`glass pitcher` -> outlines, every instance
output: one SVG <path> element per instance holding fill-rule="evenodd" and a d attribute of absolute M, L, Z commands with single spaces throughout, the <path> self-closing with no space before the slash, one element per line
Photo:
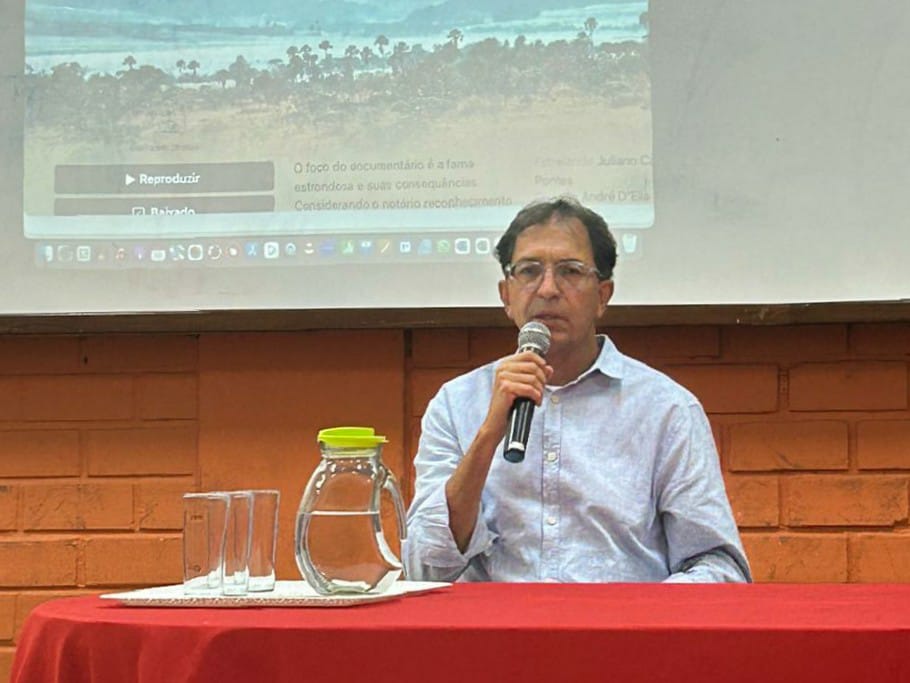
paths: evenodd
<path fill-rule="evenodd" d="M 319 431 L 318 440 L 322 458 L 307 484 L 297 513 L 295 539 L 295 550 L 298 567 L 309 584 L 320 594 L 380 592 L 385 590 L 404 573 L 401 561 L 387 543 L 381 522 L 380 505 L 382 491 L 388 492 L 396 510 L 398 541 L 403 541 L 406 535 L 404 507 L 399 487 L 393 474 L 381 461 L 381 449 L 387 438 L 375 434 L 373 428 L 355 427 L 339 427 Z"/>

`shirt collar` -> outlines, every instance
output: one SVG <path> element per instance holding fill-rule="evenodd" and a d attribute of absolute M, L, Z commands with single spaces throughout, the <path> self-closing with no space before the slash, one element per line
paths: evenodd
<path fill-rule="evenodd" d="M 614 344 L 607 335 L 598 335 L 598 341 L 601 345 L 601 349 L 597 358 L 590 368 L 583 375 L 587 375 L 596 370 L 611 378 L 622 379 L 624 366 L 623 357 Z"/>

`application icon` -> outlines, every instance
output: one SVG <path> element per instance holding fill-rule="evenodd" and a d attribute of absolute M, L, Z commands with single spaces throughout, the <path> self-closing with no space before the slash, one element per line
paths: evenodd
<path fill-rule="evenodd" d="M 303 246 L 303 251 L 305 255 L 313 255 L 316 251 L 316 247 L 312 241 L 306 241 Z"/>
<path fill-rule="evenodd" d="M 128 253 L 126 247 L 120 246 L 114 246 L 114 260 L 118 262 L 125 262 L 128 258 Z"/>
<path fill-rule="evenodd" d="M 75 254 L 77 261 L 83 263 L 90 262 L 92 257 L 92 250 L 91 246 L 87 245 L 77 245 Z"/>
<path fill-rule="evenodd" d="M 159 263 L 166 261 L 167 257 L 167 250 L 163 248 L 152 248 L 149 253 L 149 257 L 152 262 Z"/>
<path fill-rule="evenodd" d="M 475 238 L 474 247 L 476 253 L 485 255 L 491 253 L 491 249 L 492 247 L 490 238 L 485 237 Z"/>
<path fill-rule="evenodd" d="M 380 255 L 390 254 L 392 250 L 391 248 L 392 244 L 391 240 L 386 239 L 382 239 L 377 241 L 377 250 Z"/>
<path fill-rule="evenodd" d="M 433 245 L 432 240 L 428 238 L 424 238 L 419 241 L 417 249 L 418 254 L 423 255 L 428 255 L 432 253 L 433 249 Z"/>
<path fill-rule="evenodd" d="M 241 251 L 240 245 L 236 243 L 230 243 L 227 248 L 227 255 L 232 258 L 236 258 L 240 255 Z"/>
<path fill-rule="evenodd" d="M 341 242 L 341 253 L 344 255 L 353 255 L 355 252 L 355 244 L 353 240 L 345 240 Z"/>
<path fill-rule="evenodd" d="M 447 239 L 439 239 L 436 246 L 437 248 L 437 252 L 441 254 L 447 254 L 451 252 L 451 241 Z"/>
<path fill-rule="evenodd" d="M 259 256 L 259 248 L 260 246 L 258 242 L 246 242 L 244 246 L 244 252 L 247 258 L 255 258 Z"/>
<path fill-rule="evenodd" d="M 72 246 L 68 244 L 59 244 L 56 249 L 57 260 L 61 262 L 69 262 L 73 261 L 74 255 L 74 251 Z"/>
<path fill-rule="evenodd" d="M 280 243 L 273 241 L 268 241 L 263 244 L 263 254 L 264 258 L 272 260 L 280 257 L 281 252 Z"/>
<path fill-rule="evenodd" d="M 297 252 L 297 247 L 296 243 L 292 242 L 287 242 L 284 246 L 284 254 L 288 257 L 292 257 L 296 256 Z"/>
<path fill-rule="evenodd" d="M 471 240 L 467 238 L 457 238 L 454 242 L 454 250 L 455 254 L 461 255 L 465 255 L 470 254 L 471 250 Z"/>
<path fill-rule="evenodd" d="M 410 240 L 403 240 L 399 242 L 399 253 L 403 254 L 407 254 L 411 253 L 412 245 Z"/>
<path fill-rule="evenodd" d="M 188 260 L 193 261 L 201 261 L 204 257 L 204 249 L 202 245 L 197 243 L 189 245 L 187 249 L 187 256 Z"/>
<path fill-rule="evenodd" d="M 54 258 L 54 249 L 52 245 L 39 245 L 38 250 L 38 256 L 40 260 L 47 263 L 53 262 Z"/>
<path fill-rule="evenodd" d="M 208 259 L 215 261 L 220 260 L 223 254 L 223 250 L 221 246 L 216 243 L 208 245 L 206 252 Z"/>
<path fill-rule="evenodd" d="M 182 244 L 173 244 L 175 245 L 170 245 L 169 250 L 170 259 L 173 261 L 182 261 L 186 259 L 186 246 Z"/>
<path fill-rule="evenodd" d="M 145 260 L 147 253 L 146 249 L 144 245 L 135 245 L 133 248 L 133 256 L 135 260 L 141 262 Z"/>
<path fill-rule="evenodd" d="M 368 255 L 372 253 L 373 247 L 373 241 L 369 239 L 362 239 L 359 243 L 359 252 L 364 255 Z"/>
<path fill-rule="evenodd" d="M 326 240 L 319 244 L 319 253 L 324 256 L 331 256 L 335 254 L 336 250 L 336 244 L 334 240 Z"/>

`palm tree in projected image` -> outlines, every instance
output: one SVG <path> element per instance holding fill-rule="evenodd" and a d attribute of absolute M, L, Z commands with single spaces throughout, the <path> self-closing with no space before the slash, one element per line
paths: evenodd
<path fill-rule="evenodd" d="M 364 68 L 368 67 L 374 56 L 372 49 L 368 46 L 364 46 L 360 51 L 360 56 L 361 62 Z"/>
<path fill-rule="evenodd" d="M 592 17 L 588 17 L 584 23 L 584 30 L 590 40 L 593 42 L 593 34 L 598 25 L 596 18 Z"/>
<path fill-rule="evenodd" d="M 131 72 L 135 66 L 137 62 L 135 58 L 131 55 L 127 55 L 124 59 L 122 63 L 125 67 L 126 65 Z"/>
<path fill-rule="evenodd" d="M 388 62 L 391 67 L 394 75 L 403 73 L 406 56 L 405 56 L 408 50 L 408 45 L 404 41 L 400 41 L 394 46 L 392 55 L 388 58 Z"/>
<path fill-rule="evenodd" d="M 325 55 L 324 56 L 327 61 L 330 57 L 329 51 L 334 47 L 329 40 L 325 39 L 319 43 L 318 48 L 324 51 Z"/>
<path fill-rule="evenodd" d="M 385 48 L 389 45 L 389 40 L 385 35 L 381 34 L 376 37 L 374 44 L 379 48 L 380 56 L 384 57 L 385 52 Z"/>
<path fill-rule="evenodd" d="M 460 42 L 463 38 L 463 33 L 457 28 L 452 28 L 447 35 L 448 39 L 456 50 L 458 47 Z"/>
<path fill-rule="evenodd" d="M 183 59 L 179 59 L 176 63 L 175 65 L 177 68 L 180 75 L 182 75 L 184 71 L 185 71 L 187 66 L 187 62 Z"/>
<path fill-rule="evenodd" d="M 196 79 L 198 70 L 201 66 L 199 62 L 194 59 L 188 63 L 186 68 L 190 70 L 194 79 Z"/>

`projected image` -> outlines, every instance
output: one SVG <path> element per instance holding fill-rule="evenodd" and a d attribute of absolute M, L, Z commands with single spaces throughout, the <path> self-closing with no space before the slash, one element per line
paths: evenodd
<path fill-rule="evenodd" d="M 592 3 L 588 0 L 445 0 L 383 0 L 328 2 L 320 0 L 180 0 L 28 0 L 26 10 L 25 232 L 40 243 L 38 261 L 57 262 L 62 244 L 72 256 L 78 243 L 93 240 L 121 245 L 112 258 L 135 262 L 138 244 L 146 262 L 153 247 L 164 253 L 158 262 L 175 261 L 174 243 L 199 237 L 198 261 L 248 253 L 251 240 L 282 258 L 305 251 L 378 257 L 381 249 L 405 255 L 422 247 L 441 259 L 489 254 L 489 243 L 521 206 L 536 197 L 570 193 L 602 212 L 615 229 L 633 231 L 653 225 L 650 92 L 647 1 Z M 629 253 L 636 251 L 634 234 L 621 242 Z M 89 263 L 100 248 L 82 252 Z"/>

